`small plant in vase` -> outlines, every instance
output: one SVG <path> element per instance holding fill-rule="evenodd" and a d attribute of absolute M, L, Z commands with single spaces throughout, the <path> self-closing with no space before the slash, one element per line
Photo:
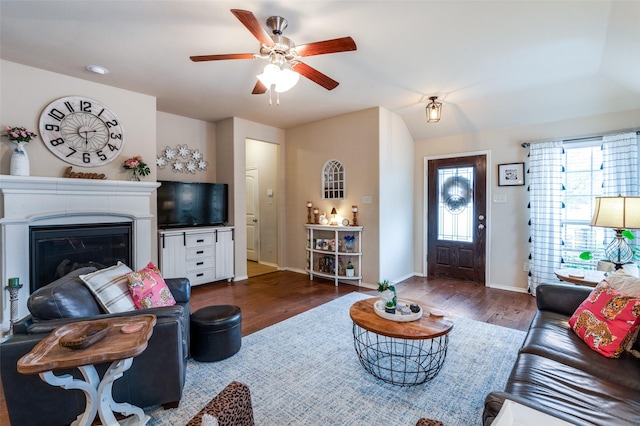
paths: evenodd
<path fill-rule="evenodd" d="M 378 291 L 385 306 L 385 312 L 390 313 L 395 313 L 396 306 L 397 300 L 397 296 L 396 291 L 394 286 L 390 284 L 388 280 L 383 281 L 378 283 Z"/>
<path fill-rule="evenodd" d="M 355 276 L 355 270 L 354 265 L 351 263 L 350 259 L 346 267 L 346 275 L 347 277 L 351 277 Z"/>

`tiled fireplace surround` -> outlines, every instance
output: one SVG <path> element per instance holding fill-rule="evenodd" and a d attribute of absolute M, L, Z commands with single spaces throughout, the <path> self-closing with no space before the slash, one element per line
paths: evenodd
<path fill-rule="evenodd" d="M 128 222 L 133 222 L 133 265 L 128 265 L 137 270 L 151 260 L 151 251 L 153 221 L 151 194 L 160 185 L 155 182 L 133 182 L 125 181 L 13 176 L 0 175 L 0 211 L 2 215 L 0 221 L 0 238 L 1 242 L 0 263 L 1 273 L 2 331 L 8 330 L 10 319 L 10 305 L 8 292 L 5 288 L 10 277 L 18 277 L 23 285 L 19 293 L 17 319 L 28 315 L 26 304 L 29 294 L 29 228 L 33 226 Z"/>

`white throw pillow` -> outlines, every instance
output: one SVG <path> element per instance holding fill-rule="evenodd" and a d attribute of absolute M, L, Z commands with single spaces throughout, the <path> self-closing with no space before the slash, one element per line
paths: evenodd
<path fill-rule="evenodd" d="M 111 313 L 117 313 L 137 310 L 130 293 L 128 286 L 128 280 L 125 274 L 133 272 L 130 268 L 121 262 L 111 267 L 99 270 L 89 274 L 79 276 L 106 312 Z"/>
<path fill-rule="evenodd" d="M 621 269 L 610 275 L 606 280 L 610 283 L 609 284 L 612 288 L 633 297 L 640 298 L 640 278 L 635 277 L 625 272 L 625 271 Z"/>

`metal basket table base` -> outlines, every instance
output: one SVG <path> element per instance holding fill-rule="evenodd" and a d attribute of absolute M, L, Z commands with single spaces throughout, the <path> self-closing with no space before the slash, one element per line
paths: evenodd
<path fill-rule="evenodd" d="M 401 386 L 413 386 L 422 384 L 434 378 L 440 371 L 445 361 L 448 345 L 448 334 L 431 339 L 405 339 L 388 337 L 371 332 L 353 323 L 354 346 L 360 361 L 365 370 L 377 378 L 388 383 Z"/>

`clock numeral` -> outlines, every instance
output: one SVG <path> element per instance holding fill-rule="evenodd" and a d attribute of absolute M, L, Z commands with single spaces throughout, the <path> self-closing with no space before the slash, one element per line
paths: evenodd
<path fill-rule="evenodd" d="M 116 151 L 119 149 L 116 146 L 110 143 L 108 144 L 107 145 L 111 151 Z"/>
<path fill-rule="evenodd" d="M 50 131 L 55 131 L 59 132 L 60 131 L 60 127 L 58 125 L 50 124 L 45 124 L 45 130 Z"/>
<path fill-rule="evenodd" d="M 104 108 L 95 116 L 100 117 L 101 115 L 105 110 Z"/>
<path fill-rule="evenodd" d="M 83 154 L 83 158 L 82 158 L 84 163 L 89 163 L 91 162 L 91 158 L 90 153 L 86 152 L 84 153 Z"/>
<path fill-rule="evenodd" d="M 66 155 L 66 157 L 70 157 L 71 156 L 77 152 L 77 150 L 72 147 L 69 147 L 69 148 L 72 152 L 70 154 Z"/>
<path fill-rule="evenodd" d="M 50 144 L 54 146 L 57 146 L 65 143 L 64 139 L 62 138 L 58 138 L 50 141 Z"/>
<path fill-rule="evenodd" d="M 91 112 L 91 108 L 92 106 L 91 102 L 87 101 L 80 101 L 80 110 L 84 112 Z"/>
<path fill-rule="evenodd" d="M 107 160 L 107 156 L 100 150 L 96 152 L 96 153 L 100 160 L 103 161 Z"/>
<path fill-rule="evenodd" d="M 110 133 L 110 138 L 113 139 L 118 139 L 122 140 L 122 134 L 120 134 Z"/>
<path fill-rule="evenodd" d="M 64 102 L 64 103 L 69 112 L 73 112 L 75 111 L 72 105 L 69 101 L 68 101 Z"/>
<path fill-rule="evenodd" d="M 112 127 L 118 126 L 118 124 L 117 120 L 114 119 L 110 121 L 106 121 L 105 123 L 109 128 Z"/>
<path fill-rule="evenodd" d="M 57 120 L 57 121 L 61 121 L 65 116 L 65 114 L 58 110 L 59 109 L 54 108 L 47 114 L 51 117 Z"/>

